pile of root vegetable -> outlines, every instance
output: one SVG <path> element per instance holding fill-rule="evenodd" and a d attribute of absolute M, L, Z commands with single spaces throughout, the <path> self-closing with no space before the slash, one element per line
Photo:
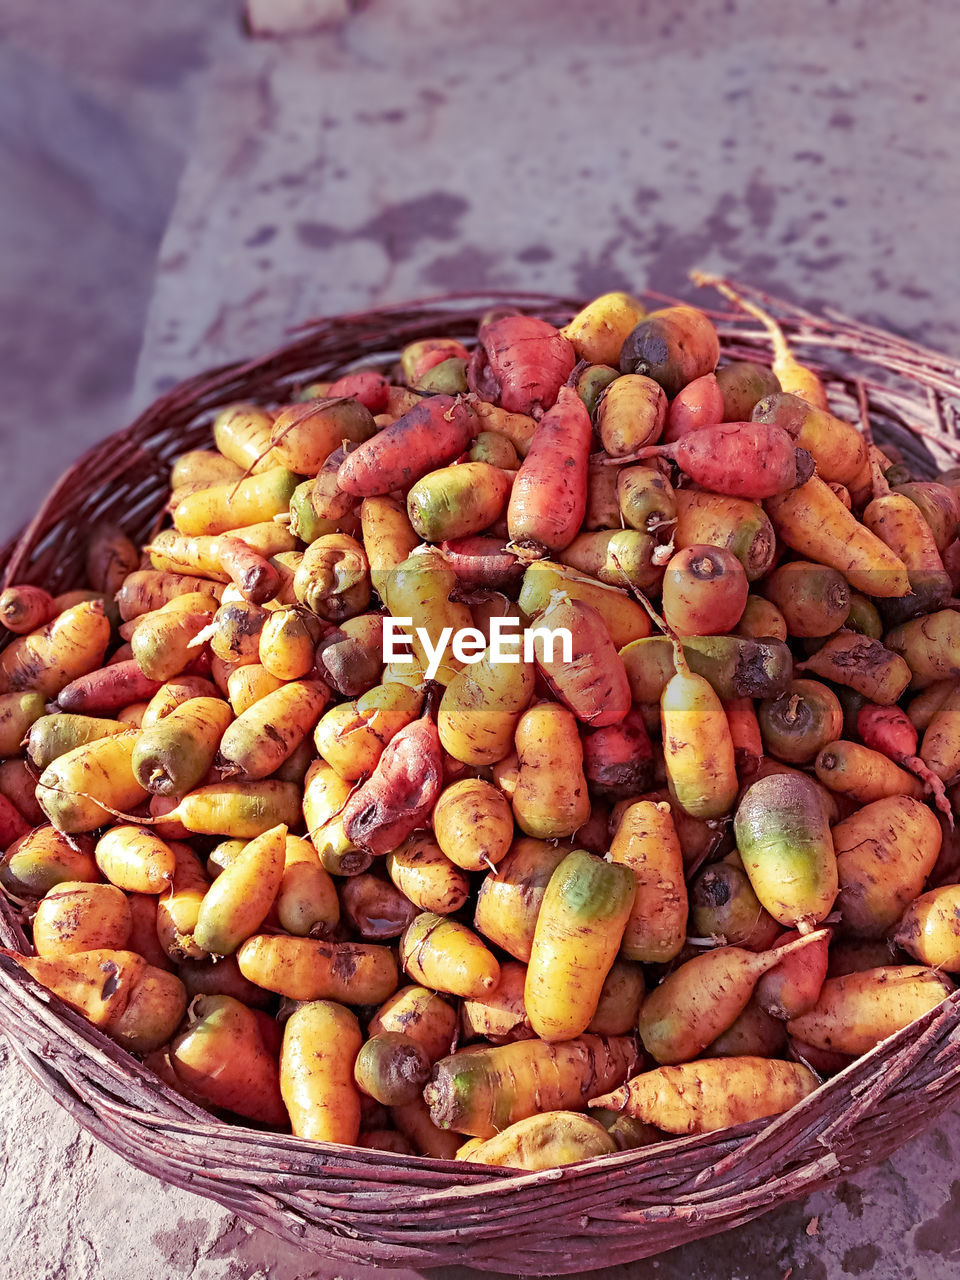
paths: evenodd
<path fill-rule="evenodd" d="M 37 954 L 3 953 L 200 1107 L 309 1139 L 535 1170 L 777 1114 L 947 997 L 960 966 L 960 857 L 951 804 L 960 767 L 960 473 L 919 481 L 859 423 L 834 416 L 817 373 L 798 362 L 771 318 L 713 281 L 772 333 L 773 364 L 721 360 L 717 332 L 705 312 L 680 304 L 649 313 L 626 293 L 598 297 L 563 328 L 511 311 L 488 312 L 469 346 L 447 336 L 411 343 L 389 375 L 368 369 L 305 388 L 295 404 L 234 404 L 217 415 L 210 444 L 175 461 L 168 508 L 141 549 L 113 524 L 91 531 L 85 589 L 54 598 L 39 586 L 11 586 L 0 597 L 0 619 L 15 636 L 0 653 L 0 882 Z"/>

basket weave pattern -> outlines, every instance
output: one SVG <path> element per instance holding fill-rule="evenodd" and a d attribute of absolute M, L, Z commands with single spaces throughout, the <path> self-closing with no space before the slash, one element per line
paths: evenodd
<path fill-rule="evenodd" d="M 301 1140 L 220 1122 L 168 1088 L 142 1065 L 32 980 L 10 959 L 0 958 L 0 1026 L 19 1062 L 79 1123 L 130 1162 L 165 1181 L 209 1197 L 252 1223 L 337 1261 L 395 1266 L 467 1265 L 504 1273 L 567 1274 L 638 1259 L 745 1222 L 888 1155 L 934 1120 L 960 1091 L 960 992 L 836 1076 L 785 1116 L 540 1173 L 519 1173 Z M 5 584 L 32 581 L 61 592 L 82 582 L 85 525 L 115 518 L 139 541 L 153 528 L 166 500 L 170 465 L 179 452 L 208 445 L 211 420 L 218 407 L 238 399 L 283 402 L 302 384 L 360 366 L 387 368 L 405 343 L 435 335 L 472 338 L 485 308 L 506 303 L 562 324 L 580 305 L 579 300 L 532 294 L 442 299 L 317 322 L 285 347 L 261 359 L 215 370 L 184 382 L 156 402 L 131 426 L 95 447 L 62 478 L 21 537 L 0 553 Z M 898 446 L 918 475 L 960 462 L 960 369 L 949 358 L 834 314 L 824 319 L 779 302 L 775 307 L 793 344 L 821 371 L 837 409 Z M 724 313 L 713 313 L 727 357 L 769 360 L 769 344 L 756 326 Z M 29 947 L 13 906 L 0 898 L 0 942 L 23 953 Z"/>

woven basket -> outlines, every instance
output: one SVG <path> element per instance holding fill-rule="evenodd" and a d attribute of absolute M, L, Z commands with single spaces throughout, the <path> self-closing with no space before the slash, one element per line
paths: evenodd
<path fill-rule="evenodd" d="M 251 1223 L 336 1261 L 397 1266 L 463 1264 L 504 1273 L 571 1274 L 641 1258 L 740 1224 L 883 1158 L 933 1121 L 960 1089 L 960 993 L 843 1071 L 783 1117 L 530 1175 L 306 1141 L 220 1122 L 169 1089 L 142 1065 L 33 981 L 9 958 L 0 961 L 0 1026 L 25 1069 L 85 1128 L 130 1162 L 165 1181 L 211 1198 Z M 526 294 L 442 299 L 313 323 L 296 340 L 269 356 L 191 378 L 159 400 L 130 427 L 96 446 L 62 478 L 22 536 L 0 554 L 6 583 L 32 581 L 63 592 L 82 581 L 83 526 L 106 516 L 120 520 L 134 539 L 146 536 L 163 506 L 171 461 L 181 451 L 207 443 L 212 415 L 219 406 L 240 398 L 283 401 L 303 383 L 359 366 L 388 368 L 405 342 L 440 334 L 470 338 L 484 309 L 506 303 L 561 323 L 580 305 L 576 300 Z M 918 475 L 959 461 L 958 414 L 960 372 L 948 358 L 833 314 L 823 318 L 743 290 L 773 308 L 806 360 L 821 369 L 836 408 L 898 446 Z M 769 360 L 769 343 L 755 323 L 713 312 L 727 356 Z M 22 952 L 28 945 L 13 908 L 0 899 L 0 940 Z"/>

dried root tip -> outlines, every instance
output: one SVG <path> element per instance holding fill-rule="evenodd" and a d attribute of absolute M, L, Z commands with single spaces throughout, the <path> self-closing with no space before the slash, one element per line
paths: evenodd
<path fill-rule="evenodd" d="M 724 297 L 761 322 L 766 329 L 772 341 L 775 356 L 786 355 L 789 359 L 790 351 L 781 327 L 771 315 L 756 304 L 746 299 L 739 293 L 721 276 L 693 269 L 688 276 L 697 287 L 713 287 Z"/>
<path fill-rule="evenodd" d="M 522 565 L 529 565 L 548 556 L 548 549 L 541 543 L 534 540 L 526 540 L 519 542 L 508 541 L 505 549 L 513 553 Z"/>
<path fill-rule="evenodd" d="M 947 796 L 944 782 L 934 773 L 929 768 L 922 759 L 916 756 L 904 757 L 900 760 L 901 765 L 920 778 L 926 789 L 933 799 L 937 809 L 944 814 L 951 830 L 954 828 L 954 820 L 953 809 Z"/>
<path fill-rule="evenodd" d="M 0 896 L 1 896 L 22 911 L 27 911 L 30 907 L 33 900 L 16 896 L 13 892 L 0 883 Z"/>
<path fill-rule="evenodd" d="M 188 642 L 187 648 L 200 648 L 215 636 L 218 631 L 218 627 L 216 623 L 210 623 Z"/>
<path fill-rule="evenodd" d="M 622 1112 L 626 1109 L 629 1095 L 627 1087 L 623 1086 L 612 1092 L 589 1099 L 587 1105 L 591 1108 L 600 1108 L 611 1111 Z"/>
<path fill-rule="evenodd" d="M 444 686 L 435 680 L 431 680 L 423 682 L 423 698 L 421 706 L 421 718 L 428 717 L 435 721 L 442 697 L 445 691 Z"/>
<path fill-rule="evenodd" d="M 870 465 L 872 484 L 872 493 L 874 498 L 889 495 L 891 491 L 890 486 L 883 473 L 882 462 L 877 449 L 872 444 L 869 448 Z"/>

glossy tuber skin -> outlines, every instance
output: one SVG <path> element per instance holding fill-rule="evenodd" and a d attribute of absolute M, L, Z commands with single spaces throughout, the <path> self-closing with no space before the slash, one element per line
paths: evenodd
<path fill-rule="evenodd" d="M 638 451 L 637 458 L 670 457 L 695 482 L 711 492 L 758 501 L 784 493 L 804 483 L 813 473 L 813 460 L 805 450 L 797 449 L 787 432 L 776 426 L 752 423 L 723 423 L 688 433 L 672 444 L 649 446 Z"/>
<path fill-rule="evenodd" d="M 343 825 L 348 838 L 356 845 L 376 855 L 386 854 L 395 848 L 418 827 L 424 824 L 439 794 L 442 778 L 441 748 L 436 726 L 429 717 L 423 717 L 399 731 L 387 745 L 373 773 L 350 797 L 343 809 Z"/>
<path fill-rule="evenodd" d="M 480 326 L 478 346 L 468 367 L 468 382 L 471 390 L 508 411 L 538 417 L 555 404 L 560 389 L 572 373 L 576 362 L 576 353 L 572 342 L 550 324 L 534 317 L 510 314 L 496 316 Z"/>
<path fill-rule="evenodd" d="M 346 493 L 361 497 L 381 495 L 408 488 L 424 475 L 452 461 L 469 448 L 471 441 L 481 428 L 473 409 L 459 398 L 437 395 L 425 399 L 389 426 L 361 444 L 346 456 L 337 473 L 338 486 Z"/>
<path fill-rule="evenodd" d="M 718 547 L 694 544 L 676 553 L 667 565 L 663 581 L 663 613 L 669 627 L 684 636 L 728 633 L 736 627 L 744 611 L 749 591 L 747 578 L 741 562 L 728 550 Z"/>
<path fill-rule="evenodd" d="M 572 388 L 563 387 L 555 404 L 544 416 L 512 487 L 507 514 L 508 532 L 523 558 L 534 559 L 563 549 L 571 543 L 580 529 L 586 511 L 588 462 L 592 438 L 592 424 L 583 402 Z"/>

